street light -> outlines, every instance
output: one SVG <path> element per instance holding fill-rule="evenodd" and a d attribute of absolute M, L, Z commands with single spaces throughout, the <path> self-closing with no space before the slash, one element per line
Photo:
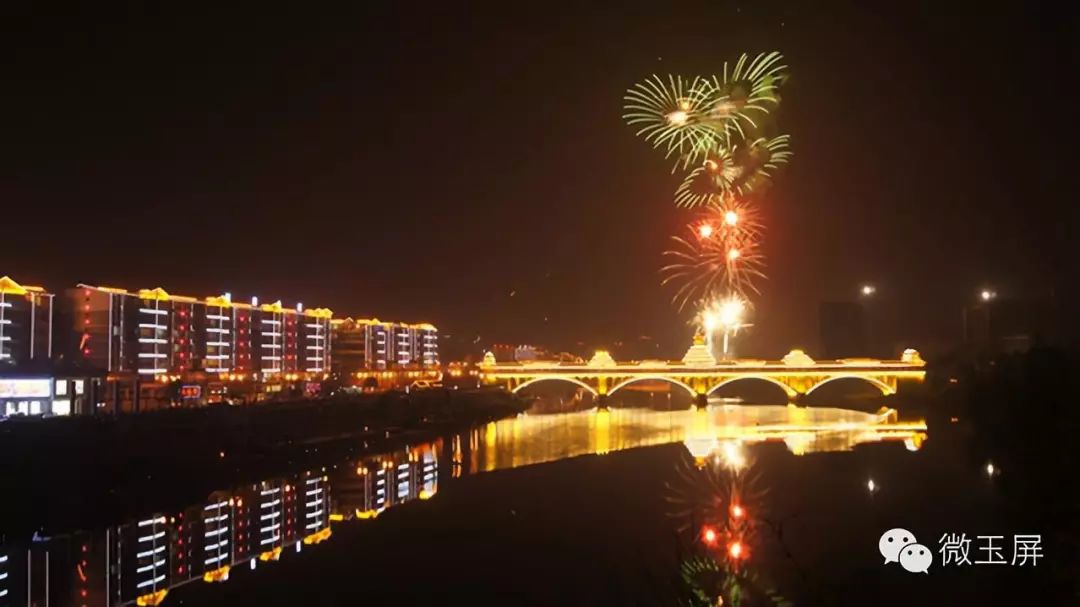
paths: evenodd
<path fill-rule="evenodd" d="M 863 296 L 868 297 L 874 295 L 876 291 L 876 287 L 870 284 L 866 284 L 861 287 L 860 291 Z"/>
<path fill-rule="evenodd" d="M 979 294 L 981 301 L 988 302 L 996 298 L 997 295 L 995 291 L 988 289 L 983 289 Z"/>

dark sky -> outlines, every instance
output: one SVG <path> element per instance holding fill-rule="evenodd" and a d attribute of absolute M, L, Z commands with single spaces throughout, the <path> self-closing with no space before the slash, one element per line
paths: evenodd
<path fill-rule="evenodd" d="M 777 356 L 793 345 L 816 346 L 818 301 L 851 297 L 862 281 L 873 281 L 896 319 L 895 333 L 914 342 L 956 335 L 960 308 L 984 284 L 1005 296 L 1058 290 L 1073 270 L 1065 245 L 1074 232 L 1074 198 L 1065 186 L 1064 131 L 1073 122 L 1063 87 L 1076 73 L 1067 15 L 1018 1 L 1005 10 L 984 2 L 978 10 L 916 4 L 711 1 L 583 7 L 576 3 L 454 3 L 366 2 L 362 12 L 276 11 L 265 3 L 256 11 L 168 13 L 157 10 L 6 16 L 3 55 L 0 274 L 58 289 L 79 281 L 204 296 L 221 292 L 330 307 L 336 314 L 434 322 L 452 336 L 593 347 L 647 335 L 659 339 L 661 355 L 680 356 L 690 332 L 658 283 L 659 253 L 687 218 L 671 202 L 677 181 L 660 155 L 634 136 L 620 118 L 624 89 L 651 73 L 708 74 L 743 51 L 781 50 L 792 69 L 778 121 L 792 135 L 795 157 L 764 201 L 768 274 L 743 351 Z"/>

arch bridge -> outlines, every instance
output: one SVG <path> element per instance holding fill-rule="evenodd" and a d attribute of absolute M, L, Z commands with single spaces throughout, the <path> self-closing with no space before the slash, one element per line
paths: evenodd
<path fill-rule="evenodd" d="M 742 359 L 716 361 L 702 344 L 696 342 L 681 361 L 654 360 L 617 362 L 605 351 L 599 351 L 586 363 L 571 363 L 548 361 L 498 363 L 489 352 L 480 366 L 481 381 L 490 385 L 501 385 L 514 393 L 539 382 L 558 381 L 574 384 L 591 393 L 602 403 L 608 397 L 637 382 L 667 382 L 691 395 L 700 407 L 706 404 L 709 395 L 729 383 L 749 379 L 763 380 L 779 386 L 793 402 L 833 381 L 852 378 L 861 380 L 874 386 L 884 395 L 894 395 L 903 383 L 920 382 L 925 378 L 925 364 L 917 351 L 909 349 L 897 360 L 861 358 L 815 361 L 800 350 L 794 350 L 778 361 Z"/>

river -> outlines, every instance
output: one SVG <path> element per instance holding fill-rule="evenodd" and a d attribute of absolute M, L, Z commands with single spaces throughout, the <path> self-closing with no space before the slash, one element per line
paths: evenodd
<path fill-rule="evenodd" d="M 873 414 L 839 408 L 732 404 L 716 401 L 703 410 L 614 409 L 524 414 L 393 452 L 334 462 L 304 472 L 220 489 L 186 508 L 146 514 L 121 525 L 4 542 L 0 547 L 0 605 L 193 604 L 412 604 L 459 599 L 473 604 L 509 600 L 531 604 L 693 604 L 694 596 L 726 597 L 726 604 L 936 604 L 998 595 L 1005 584 L 1023 584 L 1029 568 L 1013 563 L 1014 536 L 1031 530 L 1005 528 L 996 483 L 1003 470 L 965 466 L 952 448 L 935 445 L 924 422 L 885 408 Z M 999 535 L 1005 563 L 948 567 L 942 563 L 941 536 L 952 533 Z M 911 563 L 883 562 L 878 539 L 893 527 L 908 530 L 935 558 L 927 573 L 908 573 Z"/>

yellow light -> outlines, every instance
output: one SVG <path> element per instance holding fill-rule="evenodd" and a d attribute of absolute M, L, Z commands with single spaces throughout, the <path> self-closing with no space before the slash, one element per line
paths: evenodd
<path fill-rule="evenodd" d="M 303 545 L 312 545 L 320 543 L 330 538 L 332 534 L 330 527 L 326 527 L 320 531 L 309 535 L 303 538 Z M 276 548 L 280 552 L 280 548 Z"/>
<path fill-rule="evenodd" d="M 717 319 L 716 314 L 710 311 L 706 311 L 703 315 L 703 325 L 706 332 L 711 332 L 715 330 L 717 323 Z"/>
<path fill-rule="evenodd" d="M 333 522 L 340 522 L 344 520 L 344 515 L 340 513 L 333 513 L 329 515 L 329 520 Z"/>
<path fill-rule="evenodd" d="M 735 226 L 738 221 L 738 215 L 735 210 L 730 210 L 724 213 L 724 221 L 726 225 L 731 226 Z"/>
<path fill-rule="evenodd" d="M 738 441 L 733 440 L 722 443 L 721 453 L 724 465 L 731 470 L 739 470 L 746 466 L 746 458 L 741 445 Z"/>
<path fill-rule="evenodd" d="M 721 303 L 719 307 L 719 321 L 722 327 L 734 327 L 740 325 L 745 306 L 744 302 L 740 299 L 736 298 L 729 298 Z"/>
<path fill-rule="evenodd" d="M 208 583 L 223 582 L 228 580 L 229 577 L 230 565 L 225 565 L 217 569 L 204 573 L 203 580 Z"/>
<path fill-rule="evenodd" d="M 140 607 L 159 605 L 164 600 L 168 593 L 168 589 L 163 589 L 155 592 L 139 596 L 136 600 L 136 605 Z"/>
<path fill-rule="evenodd" d="M 267 562 L 272 560 L 275 561 L 279 560 L 282 550 L 280 546 L 272 549 L 273 550 L 266 551 L 262 553 L 258 557 L 260 561 Z"/>
<path fill-rule="evenodd" d="M 876 288 L 872 285 L 864 285 L 861 289 L 862 295 L 867 296 L 873 295 L 876 291 Z"/>
<path fill-rule="evenodd" d="M 707 238 L 711 237 L 714 231 L 713 227 L 709 224 L 702 224 L 698 230 L 699 236 L 702 238 Z"/>
<path fill-rule="evenodd" d="M 669 124 L 676 126 L 681 126 L 686 124 L 689 116 L 685 109 L 681 109 L 672 112 L 667 115 L 666 118 Z"/>

